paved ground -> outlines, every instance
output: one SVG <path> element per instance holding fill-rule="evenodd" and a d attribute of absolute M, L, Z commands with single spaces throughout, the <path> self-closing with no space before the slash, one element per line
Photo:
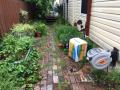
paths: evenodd
<path fill-rule="evenodd" d="M 42 63 L 42 67 L 43 67 L 41 71 L 40 72 L 40 76 L 42 73 L 43 78 L 42 81 L 38 82 L 35 87 L 34 90 L 97 90 L 93 88 L 93 84 L 92 82 L 91 84 L 92 80 L 89 76 L 90 75 L 85 74 L 84 76 L 84 72 L 83 74 L 82 70 L 77 70 L 77 68 L 75 68 L 79 65 L 75 64 L 77 63 L 71 62 L 69 58 L 59 51 L 59 50 L 56 46 L 56 44 L 54 38 L 54 34 L 51 29 L 50 31 L 49 29 L 48 35 L 46 37 L 42 38 L 40 43 L 39 43 L 38 43 L 38 48 L 42 54 L 43 56 L 43 60 L 39 63 Z M 38 38 L 38 42 L 39 42 L 39 40 Z"/>

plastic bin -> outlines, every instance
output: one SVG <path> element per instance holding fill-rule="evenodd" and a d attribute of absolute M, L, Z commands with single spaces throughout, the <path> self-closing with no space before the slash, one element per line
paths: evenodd
<path fill-rule="evenodd" d="M 69 57 L 70 57 L 76 62 L 78 62 L 84 59 L 84 57 L 86 57 L 87 46 L 87 42 L 79 38 L 72 38 L 71 40 L 70 38 L 69 45 L 69 54 L 68 52 Z"/>

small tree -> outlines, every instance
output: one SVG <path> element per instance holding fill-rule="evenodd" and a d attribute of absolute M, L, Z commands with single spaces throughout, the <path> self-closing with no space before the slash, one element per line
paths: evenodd
<path fill-rule="evenodd" d="M 34 12 L 36 17 L 43 18 L 49 13 L 50 9 L 52 9 L 52 2 L 55 0 L 24 0 L 27 2 L 35 6 L 36 10 Z"/>

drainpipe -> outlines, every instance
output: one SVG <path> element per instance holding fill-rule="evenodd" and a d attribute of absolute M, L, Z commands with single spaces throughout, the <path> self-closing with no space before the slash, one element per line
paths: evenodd
<path fill-rule="evenodd" d="M 66 0 L 67 6 L 67 22 L 68 20 L 68 0 Z"/>
<path fill-rule="evenodd" d="M 92 4 L 92 0 L 87 0 L 87 15 L 86 28 L 86 35 L 89 36 L 90 27 L 91 15 Z"/>

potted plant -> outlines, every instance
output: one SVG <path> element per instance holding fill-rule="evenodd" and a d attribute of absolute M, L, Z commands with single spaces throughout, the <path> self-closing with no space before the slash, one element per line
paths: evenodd
<path fill-rule="evenodd" d="M 40 37 L 44 35 L 46 35 L 47 32 L 46 31 L 47 28 L 45 24 L 40 22 L 36 23 L 35 24 L 36 33 L 35 31 L 35 37 Z"/>
<path fill-rule="evenodd" d="M 64 47 L 62 43 L 58 43 L 58 46 L 59 48 L 63 48 Z"/>
<path fill-rule="evenodd" d="M 35 37 L 41 37 L 41 33 L 38 31 L 35 32 Z"/>

